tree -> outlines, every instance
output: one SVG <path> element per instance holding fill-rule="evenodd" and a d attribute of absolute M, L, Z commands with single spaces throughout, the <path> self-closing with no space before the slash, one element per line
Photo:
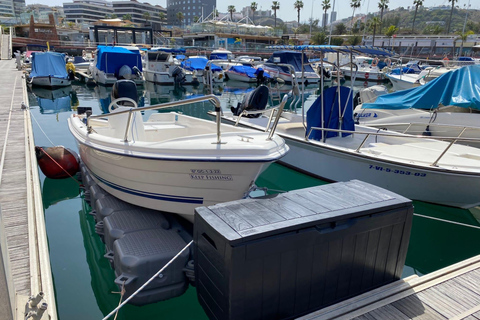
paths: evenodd
<path fill-rule="evenodd" d="M 149 12 L 144 12 L 142 16 L 145 20 L 145 26 L 148 22 L 148 21 L 150 18 L 151 17 Z"/>
<path fill-rule="evenodd" d="M 112 14 L 111 17 L 111 19 L 115 19 L 119 17 L 115 14 Z"/>
<path fill-rule="evenodd" d="M 346 24 L 341 23 L 337 23 L 339 24 L 336 24 L 334 30 L 334 34 L 339 35 L 341 35 L 346 33 L 346 29 L 347 29 L 345 25 Z"/>
<path fill-rule="evenodd" d="M 415 10 L 412 26 L 412 34 L 414 34 L 414 30 L 415 22 L 417 14 L 418 8 L 421 6 L 423 6 L 423 1 L 425 0 L 414 0 Z"/>
<path fill-rule="evenodd" d="M 452 18 L 452 16 L 454 8 L 455 2 L 458 2 L 458 0 L 447 0 L 452 3 L 450 14 L 449 20 L 447 28 L 447 35 L 450 31 L 451 24 Z"/>
<path fill-rule="evenodd" d="M 236 12 L 235 6 L 233 5 L 229 5 L 227 11 L 230 13 L 231 21 L 233 21 L 233 13 Z"/>
<path fill-rule="evenodd" d="M 304 6 L 303 2 L 300 0 L 296 0 L 294 4 L 294 7 L 297 11 L 297 26 L 300 26 L 300 11 Z"/>
<path fill-rule="evenodd" d="M 271 8 L 274 12 L 274 26 L 276 29 L 277 18 L 276 20 L 277 16 L 277 10 L 281 9 L 280 8 L 280 2 L 278 1 L 273 1 L 272 4 Z"/>
<path fill-rule="evenodd" d="M 381 20 L 377 17 L 373 17 L 370 21 L 370 27 L 373 28 L 373 40 L 372 44 L 374 47 L 375 43 L 375 40 L 376 28 L 381 25 Z"/>
<path fill-rule="evenodd" d="M 159 12 L 159 13 L 158 15 L 160 20 L 163 24 L 163 22 L 166 18 L 166 16 L 164 12 Z"/>
<path fill-rule="evenodd" d="M 183 19 L 184 21 L 184 14 L 181 12 L 177 12 L 176 17 L 179 22 L 180 27 L 182 24 Z"/>
<path fill-rule="evenodd" d="M 457 35 L 458 33 L 460 39 L 462 40 L 461 45 L 459 52 L 459 56 L 461 56 L 463 51 L 464 41 L 466 41 L 468 36 L 474 34 L 474 32 L 470 30 L 471 31 L 463 32 L 457 32 Z"/>
<path fill-rule="evenodd" d="M 252 12 L 252 20 L 254 24 L 254 16 L 256 9 L 257 11 L 258 5 L 256 2 L 252 2 L 250 6 L 250 8 Z"/>
<path fill-rule="evenodd" d="M 385 11 L 388 7 L 389 0 L 379 0 L 378 7 L 381 11 L 380 18 L 380 26 L 382 26 L 383 21 L 383 17 L 384 9 Z"/>
<path fill-rule="evenodd" d="M 323 26 L 324 32 L 326 28 L 326 24 L 327 10 L 331 8 L 330 1 L 331 0 L 323 0 L 321 6 L 322 4 L 322 9 L 324 12 L 323 22 Z"/>
<path fill-rule="evenodd" d="M 193 18 L 193 22 L 196 23 L 201 19 L 197 16 L 194 16 Z"/>
<path fill-rule="evenodd" d="M 351 24 L 351 28 L 353 31 L 353 22 L 355 10 L 361 6 L 361 0 L 351 0 L 350 6 L 354 9 L 353 10 Z"/>
<path fill-rule="evenodd" d="M 323 45 L 327 43 L 328 39 L 327 35 L 323 32 L 316 32 L 318 33 L 314 33 L 311 38 L 311 44 L 316 45 Z"/>
<path fill-rule="evenodd" d="M 385 35 L 389 37 L 391 37 L 396 33 L 398 32 L 399 28 L 393 25 L 392 25 L 385 31 Z"/>
<path fill-rule="evenodd" d="M 128 21 L 126 20 L 131 21 L 132 17 L 131 18 L 131 14 L 125 14 L 124 16 L 123 14 L 122 20 L 126 21 Z"/>
<path fill-rule="evenodd" d="M 343 45 L 344 40 L 340 37 L 332 37 L 330 43 L 330 44 L 335 46 L 339 46 Z"/>
<path fill-rule="evenodd" d="M 357 45 L 361 44 L 362 40 L 362 37 L 358 35 L 356 35 L 351 37 L 350 37 L 347 42 L 351 45 Z"/>

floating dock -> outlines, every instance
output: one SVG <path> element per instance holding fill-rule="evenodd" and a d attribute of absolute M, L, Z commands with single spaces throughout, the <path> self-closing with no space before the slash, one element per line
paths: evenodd
<path fill-rule="evenodd" d="M 2 75 L 0 83 L 0 153 L 0 247 L 2 264 L 0 266 L 0 319 L 26 319 L 26 315 L 36 313 L 38 319 L 57 319 L 56 305 L 50 263 L 37 163 L 35 158 L 34 143 L 30 114 L 28 110 L 28 99 L 25 80 L 22 71 L 16 70 L 15 60 L 0 60 L 0 68 Z M 30 296 L 39 298 L 31 301 Z"/>

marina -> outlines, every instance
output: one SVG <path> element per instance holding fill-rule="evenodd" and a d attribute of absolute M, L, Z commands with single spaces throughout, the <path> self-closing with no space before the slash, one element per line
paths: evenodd
<path fill-rule="evenodd" d="M 95 218 L 90 215 L 92 208 L 84 199 L 85 193 L 80 191 L 79 184 L 73 179 L 53 180 L 40 175 L 52 271 L 55 281 L 56 304 L 60 319 L 100 319 L 110 313 L 119 303 L 121 296 L 115 281 L 116 276 L 108 259 L 104 258 L 105 246 L 96 233 L 97 228 Z M 398 277 L 414 289 L 418 282 L 438 281 L 438 277 L 425 275 L 478 255 L 480 251 L 473 240 L 479 235 L 478 209 L 459 209 L 415 201 L 410 242 L 405 259 L 405 267 Z M 37 146 L 60 145 L 77 150 L 76 143 L 68 131 L 67 120 L 79 107 L 91 107 L 94 114 L 106 113 L 111 102 L 111 87 L 89 87 L 84 83 L 75 82 L 67 95 L 70 99 L 70 107 L 48 110 L 41 106 L 33 94 L 29 94 L 28 99 L 33 122 L 32 126 Z M 197 288 L 189 286 L 183 294 L 175 298 L 139 307 L 127 304 L 118 314 L 117 319 L 147 319 L 161 314 L 164 319 L 208 319 L 197 299 Z M 294 190 L 326 184 L 326 182 L 294 171 L 278 164 L 273 164 L 256 179 L 257 186 L 267 188 L 271 193 Z M 209 94 L 204 85 L 183 87 L 159 86 L 146 83 L 145 87 L 137 90 L 140 107 L 147 107 L 159 103 Z M 229 81 L 214 88 L 224 111 L 242 101 L 245 94 L 253 90 L 254 86 Z M 173 105 L 169 110 L 208 120 L 212 120 L 206 113 L 213 110 L 212 106 L 199 99 L 187 105 Z M 319 94 L 318 86 L 308 86 L 304 97 L 306 105 L 311 105 Z M 465 308 L 454 314 L 460 318 L 465 317 L 467 311 L 476 312 L 473 308 Z M 460 266 L 452 267 L 459 270 L 464 266 L 468 269 L 474 262 L 468 260 Z M 277 88 L 278 92 L 289 91 L 289 86 Z M 419 275 L 421 280 L 410 282 L 413 275 Z M 401 289 L 392 289 L 392 295 L 398 293 Z M 150 110 L 145 109 L 147 117 L 152 114 Z M 319 315 L 315 313 L 309 316 L 313 319 Z M 355 310 L 352 317 L 361 315 Z M 345 318 L 349 318 L 347 311 L 343 311 Z M 395 283 L 388 286 L 395 287 Z"/>

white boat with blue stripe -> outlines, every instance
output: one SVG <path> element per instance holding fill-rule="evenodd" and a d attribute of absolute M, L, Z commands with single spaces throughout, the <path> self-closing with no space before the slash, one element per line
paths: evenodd
<path fill-rule="evenodd" d="M 109 193 L 127 202 L 144 207 L 179 214 L 192 222 L 195 208 L 243 198 L 249 191 L 258 175 L 272 163 L 286 154 L 288 149 L 283 139 L 275 135 L 248 129 L 220 124 L 220 102 L 214 95 L 141 108 L 129 107 L 120 107 L 113 109 L 118 99 L 110 104 L 111 113 L 97 116 L 73 115 L 68 120 L 69 128 L 78 144 L 80 157 L 97 183 Z M 218 114 L 217 122 L 200 119 L 173 112 L 169 113 L 152 113 L 145 122 L 142 118 L 142 113 L 150 114 L 149 110 L 209 101 L 213 103 Z"/>

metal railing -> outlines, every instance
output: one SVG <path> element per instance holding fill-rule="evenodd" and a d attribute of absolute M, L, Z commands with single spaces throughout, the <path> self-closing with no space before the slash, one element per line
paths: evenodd
<path fill-rule="evenodd" d="M 87 132 L 92 134 L 93 130 L 90 120 L 95 119 L 102 119 L 122 114 L 128 114 L 128 118 L 125 130 L 124 142 L 128 142 L 128 135 L 130 131 L 131 127 L 132 118 L 133 112 L 140 112 L 150 110 L 158 110 L 170 108 L 184 105 L 189 104 L 201 102 L 210 102 L 214 105 L 215 109 L 216 117 L 217 139 L 216 144 L 221 144 L 221 132 L 220 128 L 221 120 L 221 107 L 220 100 L 214 95 L 206 95 L 208 96 L 199 97 L 186 100 L 177 101 L 171 102 L 155 105 L 137 108 L 131 108 L 127 110 L 118 111 L 113 113 L 98 115 L 92 115 L 87 118 Z"/>
<path fill-rule="evenodd" d="M 354 151 L 356 153 L 361 153 L 361 149 L 365 144 L 370 136 L 374 136 L 376 137 L 381 136 L 394 138 L 413 139 L 443 140 L 446 142 L 450 141 L 446 147 L 442 151 L 439 157 L 433 162 L 429 165 L 432 166 L 437 167 L 438 163 L 441 159 L 448 151 L 452 145 L 459 141 L 467 141 L 480 143 L 480 138 L 473 138 L 459 137 L 464 133 L 464 129 L 459 136 L 454 138 L 450 137 L 437 137 L 433 138 L 420 135 L 407 135 L 399 133 L 368 132 L 366 131 L 356 131 L 336 129 L 325 128 L 317 127 L 311 127 L 306 138 L 307 142 L 311 140 L 309 138 L 314 130 L 324 132 L 336 132 L 342 134 L 362 134 L 366 135 L 360 144 Z"/>

